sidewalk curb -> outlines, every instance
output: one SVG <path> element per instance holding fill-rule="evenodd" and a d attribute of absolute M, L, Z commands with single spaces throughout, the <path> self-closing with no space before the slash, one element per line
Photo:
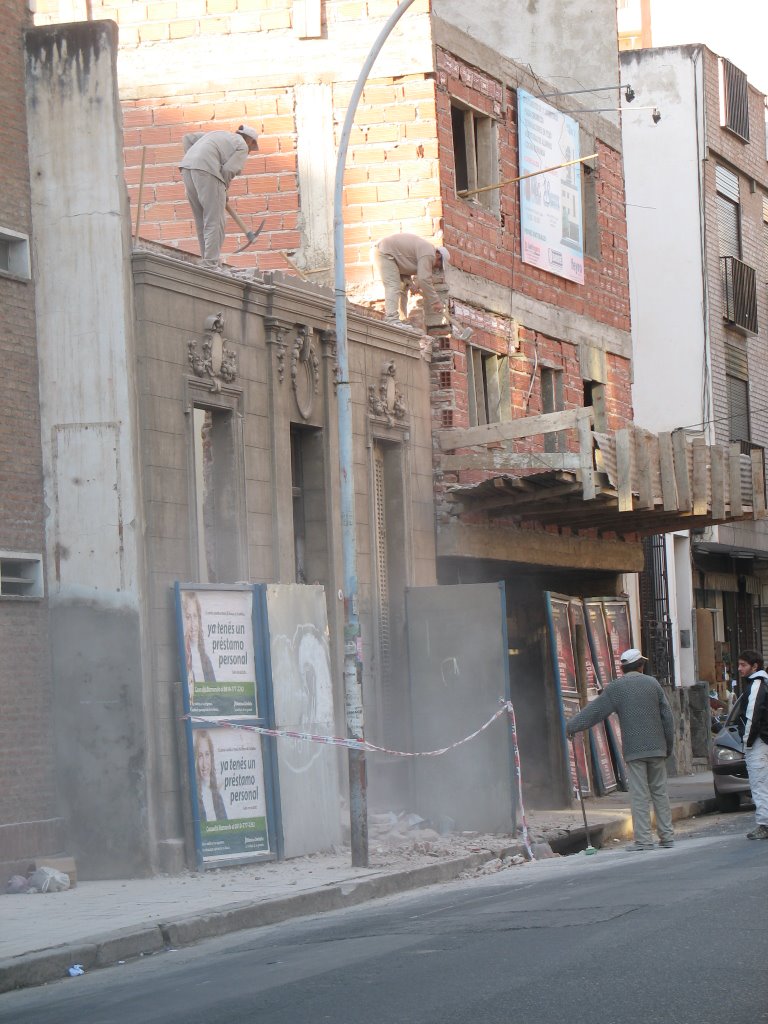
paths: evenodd
<path fill-rule="evenodd" d="M 84 942 L 62 945 L 0 960 L 0 993 L 44 984 L 64 977 L 68 967 L 79 963 L 87 971 L 170 948 L 176 948 L 239 931 L 353 906 L 387 896 L 456 879 L 464 872 L 478 869 L 491 860 L 522 853 L 519 843 L 394 873 L 352 880 L 278 899 L 230 904 L 215 910 L 122 929 Z M 589 829 L 598 844 L 631 835 L 631 818 L 625 814 Z M 672 820 L 682 820 L 715 810 L 715 799 L 672 804 Z M 581 828 L 547 840 L 554 852 L 565 852 L 586 839 L 585 830 Z"/>

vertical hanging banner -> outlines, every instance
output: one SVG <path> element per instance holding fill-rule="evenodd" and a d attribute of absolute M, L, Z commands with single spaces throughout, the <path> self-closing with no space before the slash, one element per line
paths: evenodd
<path fill-rule="evenodd" d="M 605 687 L 618 673 L 617 669 L 620 653 L 631 645 L 630 641 L 621 646 L 621 640 L 629 635 L 629 616 L 627 603 L 609 599 L 591 598 L 584 601 L 589 644 L 601 688 Z M 616 778 L 620 786 L 626 790 L 626 771 L 623 759 L 621 730 L 617 714 L 612 714 L 605 723 L 607 739 Z M 604 601 L 613 607 L 612 617 L 613 633 L 609 635 Z M 626 627 L 617 628 L 617 623 L 626 622 Z M 619 606 L 623 606 L 625 613 L 619 612 Z M 612 644 L 617 646 L 616 653 Z"/>
<path fill-rule="evenodd" d="M 211 724 L 195 724 L 187 722 L 188 759 L 196 849 L 199 867 L 213 866 L 271 857 L 268 801 L 271 797 L 270 781 L 265 779 L 264 740 L 257 734 Z M 180 661 L 185 713 L 211 720 L 233 718 L 249 724 L 269 725 L 265 718 L 260 717 L 254 636 L 254 604 L 252 587 L 184 587 L 175 585 Z"/>
<path fill-rule="evenodd" d="M 580 155 L 579 127 L 576 121 L 523 89 L 518 89 L 519 175 L 527 175 L 553 166 L 556 170 L 526 178 L 520 182 L 521 234 L 522 261 L 580 284 L 584 284 L 584 266 L 581 187 L 581 165 L 575 164 L 565 167 L 557 166 L 578 159 Z"/>
<path fill-rule="evenodd" d="M 617 676 L 620 666 L 620 654 L 633 647 L 628 602 L 622 599 L 602 599 L 607 630 L 613 656 L 613 675 Z"/>
<path fill-rule="evenodd" d="M 555 654 L 555 666 L 561 693 L 570 696 L 578 697 L 578 686 L 573 643 L 569 611 L 569 599 L 550 595 L 549 599 L 553 645 Z"/>
<path fill-rule="evenodd" d="M 591 796 L 592 790 L 584 733 L 578 733 L 570 743 L 565 741 L 564 722 L 575 715 L 580 708 L 576 665 L 569 610 L 570 598 L 545 592 L 553 671 L 559 703 L 565 749 L 564 753 L 569 770 L 570 793 L 578 792 L 578 785 L 575 758 L 579 759 L 582 783 L 581 790 L 584 796 Z"/>
<path fill-rule="evenodd" d="M 591 752 L 594 766 L 594 776 L 599 795 L 614 791 L 618 786 L 617 777 L 612 763 L 607 731 L 608 722 L 599 722 L 589 730 Z M 581 599 L 572 599 L 569 606 L 574 639 L 580 626 L 585 639 L 584 664 L 586 691 L 586 698 L 588 702 L 595 699 L 601 691 L 598 675 L 591 648 L 584 605 Z"/>

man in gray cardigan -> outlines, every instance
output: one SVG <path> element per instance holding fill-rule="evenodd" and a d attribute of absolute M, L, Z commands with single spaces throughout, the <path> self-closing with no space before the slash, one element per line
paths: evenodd
<path fill-rule="evenodd" d="M 643 664 L 647 659 L 636 649 L 629 649 L 622 654 L 620 660 L 623 676 L 609 683 L 600 695 L 567 722 L 566 731 L 569 737 L 606 719 L 612 713 L 617 713 L 621 727 L 624 759 L 626 764 L 635 841 L 625 848 L 631 851 L 645 851 L 653 848 L 649 805 L 653 804 L 661 848 L 670 848 L 675 844 L 668 793 L 665 759 L 672 753 L 674 740 L 674 724 L 671 709 L 661 686 L 656 679 L 643 673 Z"/>

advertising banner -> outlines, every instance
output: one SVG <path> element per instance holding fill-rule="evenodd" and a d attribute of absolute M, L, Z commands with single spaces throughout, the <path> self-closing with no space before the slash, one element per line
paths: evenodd
<path fill-rule="evenodd" d="M 560 690 L 563 695 L 578 697 L 578 687 L 569 613 L 569 599 L 560 599 L 551 594 L 549 599 L 551 619 L 552 637 L 555 655 L 555 668 L 558 678 Z"/>
<path fill-rule="evenodd" d="M 183 589 L 179 591 L 182 640 L 186 670 L 186 710 L 192 714 L 208 717 L 225 717 L 258 715 L 253 637 L 253 596 L 250 590 Z"/>
<path fill-rule="evenodd" d="M 607 630 L 613 656 L 614 676 L 618 674 L 619 670 L 621 653 L 633 646 L 629 613 L 629 609 L 627 601 L 619 599 L 615 600 L 603 599 L 603 605 Z"/>
<path fill-rule="evenodd" d="M 253 586 L 175 585 L 181 685 L 186 716 L 187 758 L 195 849 L 198 868 L 213 867 L 223 864 L 275 858 L 274 808 L 276 799 L 269 738 L 225 724 L 269 725 L 265 709 L 269 706 L 263 662 L 264 642 L 254 639 L 261 635 L 254 622 L 255 599 Z"/>
<path fill-rule="evenodd" d="M 267 853 L 270 849 L 267 825 L 267 812 L 262 751 L 262 739 L 258 734 L 227 728 L 194 728 L 193 735 L 197 811 L 200 833 L 200 851 L 206 863 Z"/>
<path fill-rule="evenodd" d="M 519 174 L 524 175 L 550 167 L 558 168 L 546 174 L 538 174 L 520 181 L 521 230 L 522 261 L 580 284 L 584 284 L 584 266 L 581 187 L 581 165 L 559 166 L 580 157 L 579 127 L 576 121 L 523 89 L 518 90 Z"/>
<path fill-rule="evenodd" d="M 592 796 L 592 789 L 590 779 L 589 763 L 586 745 L 586 736 L 585 732 L 579 732 L 573 737 L 573 741 L 568 743 L 568 757 L 570 773 L 571 789 L 577 799 L 580 787 L 582 796 L 587 797 Z M 573 717 L 580 709 L 579 701 L 575 699 L 565 699 L 561 700 L 566 719 Z M 577 759 L 578 761 L 578 776 L 577 773 Z"/>

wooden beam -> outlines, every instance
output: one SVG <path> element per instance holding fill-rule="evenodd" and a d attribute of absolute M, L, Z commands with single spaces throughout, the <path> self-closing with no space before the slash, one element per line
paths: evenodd
<path fill-rule="evenodd" d="M 674 469 L 674 460 L 672 436 L 668 431 L 658 434 L 663 506 L 665 511 L 677 511 L 679 508 L 676 481 Z"/>
<path fill-rule="evenodd" d="M 635 480 L 638 497 L 634 507 L 641 510 L 648 510 L 654 508 L 654 500 L 652 483 L 650 455 L 645 433 L 642 429 L 635 428 L 633 432 L 634 450 Z"/>
<path fill-rule="evenodd" d="M 541 533 L 509 527 L 478 525 L 450 524 L 439 526 L 437 538 L 437 552 L 439 557 L 454 557 L 495 560 L 576 569 L 618 572 L 640 572 L 645 562 L 641 543 L 576 537 L 565 537 L 552 533 Z"/>
<path fill-rule="evenodd" d="M 577 427 L 580 416 L 588 415 L 591 423 L 592 410 L 579 408 L 530 417 L 519 418 L 508 422 L 500 422 L 462 429 L 455 428 L 439 431 L 437 436 L 442 451 L 447 451 L 492 442 L 504 441 L 546 434 Z"/>
<path fill-rule="evenodd" d="M 575 472 L 580 469 L 580 456 L 573 453 L 537 453 L 523 452 L 517 453 L 502 449 L 493 448 L 479 453 L 473 452 L 460 455 L 445 455 L 441 457 L 439 467 L 442 471 L 453 472 L 469 469 L 479 469 L 495 472 L 529 470 L 537 470 L 541 472 L 564 471 Z"/>
<path fill-rule="evenodd" d="M 632 511 L 633 507 L 631 451 L 631 433 L 629 427 L 616 431 L 617 492 L 618 496 L 618 507 L 620 512 Z"/>
<path fill-rule="evenodd" d="M 730 444 L 728 461 L 729 471 L 730 517 L 741 517 L 743 514 L 743 508 L 741 478 L 741 457 L 740 444 L 737 442 Z"/>
<path fill-rule="evenodd" d="M 593 500 L 596 494 L 593 450 L 594 446 L 590 418 L 582 415 L 578 421 L 579 453 L 582 494 L 583 500 Z"/>
<path fill-rule="evenodd" d="M 687 443 L 685 433 L 681 428 L 672 432 L 672 441 L 674 456 L 674 468 L 678 499 L 678 508 L 682 511 L 692 511 L 691 486 L 688 463 Z"/>
<path fill-rule="evenodd" d="M 753 449 L 750 454 L 752 467 L 753 513 L 754 519 L 762 519 L 766 517 L 765 477 L 764 454 L 763 449 Z"/>
<path fill-rule="evenodd" d="M 693 512 L 695 516 L 706 515 L 709 510 L 708 489 L 707 454 L 707 445 L 703 436 L 694 437 L 692 444 L 693 450 Z"/>
<path fill-rule="evenodd" d="M 725 451 L 720 445 L 714 445 L 710 451 L 711 477 L 711 512 L 713 520 L 722 520 L 726 518 L 726 489 L 725 466 Z"/>

